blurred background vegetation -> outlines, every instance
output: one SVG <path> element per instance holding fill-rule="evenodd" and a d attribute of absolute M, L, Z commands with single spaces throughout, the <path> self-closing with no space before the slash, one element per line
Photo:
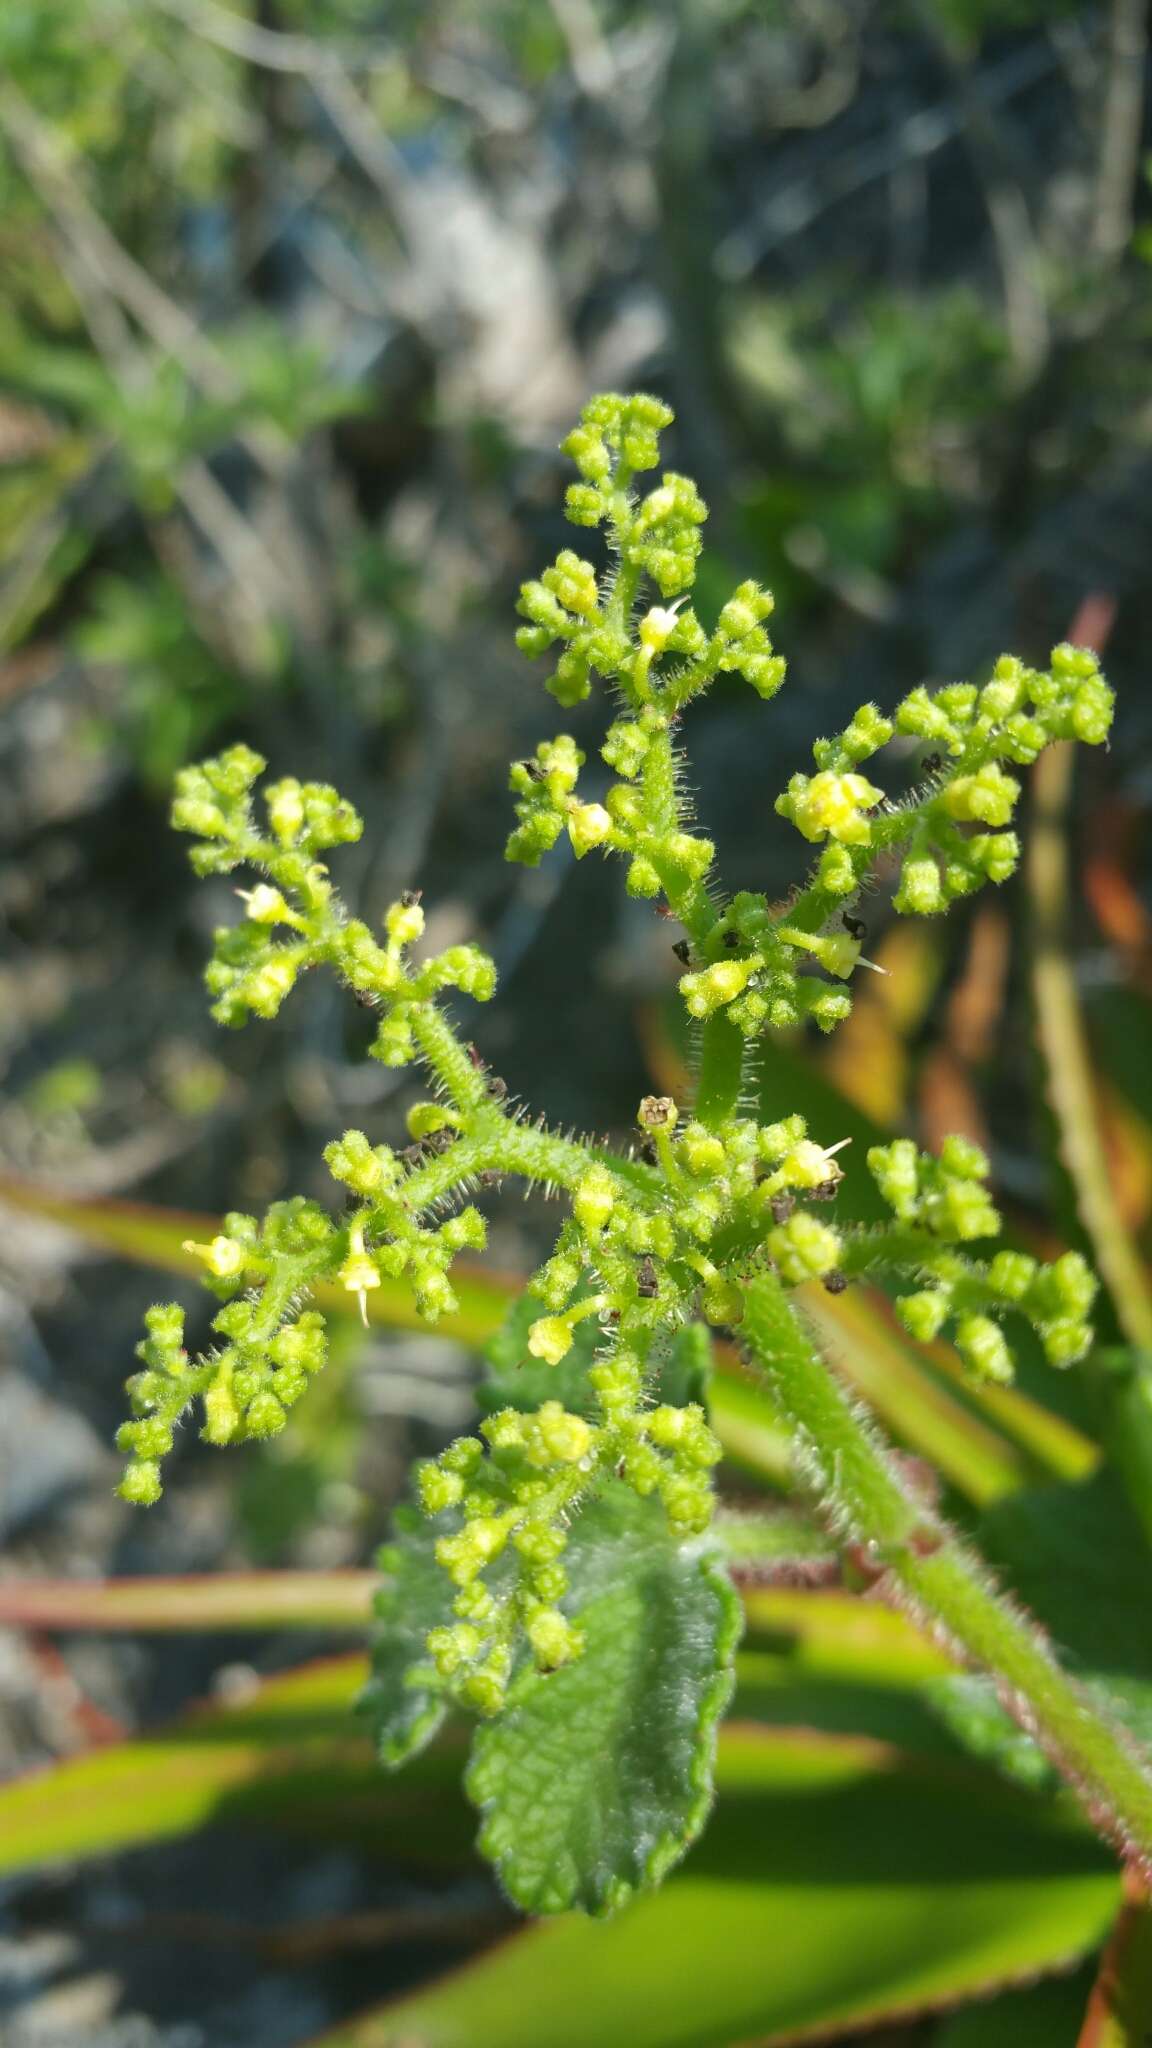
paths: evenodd
<path fill-rule="evenodd" d="M 511 642 L 515 588 L 562 544 L 560 438 L 591 389 L 651 387 L 677 407 L 674 462 L 697 477 L 712 509 L 704 601 L 749 573 L 773 587 L 792 680 L 770 714 L 721 689 L 685 721 L 701 809 L 732 885 L 789 886 L 794 852 L 771 803 L 818 733 L 919 683 L 979 674 L 1005 648 L 1036 658 L 1074 628 L 1101 642 L 1121 701 L 1114 750 L 1048 796 L 1069 854 L 940 927 L 890 929 L 879 897 L 869 947 L 889 970 L 832 1045 L 783 1047 L 765 1095 L 818 1118 L 820 1132 L 964 1129 L 990 1146 L 1013 1225 L 1032 1243 L 1123 1247 L 1105 1337 L 1152 1345 L 1144 1259 L 1152 1213 L 1152 929 L 1150 925 L 1152 416 L 1147 5 L 1132 0 L 250 0 L 8 0 L 0 15 L 0 1146 L 11 1193 L 32 1183 L 88 1199 L 88 1238 L 129 1227 L 114 1198 L 207 1212 L 323 1189 L 320 1145 L 349 1120 L 393 1136 L 409 1083 L 361 1062 L 365 1020 L 316 986 L 275 1027 L 227 1038 L 207 1023 L 198 968 L 229 891 L 193 882 L 164 821 L 172 771 L 197 753 L 243 737 L 286 771 L 334 780 L 367 815 L 365 843 L 341 858 L 345 891 L 369 920 L 399 888 L 423 886 L 437 943 L 475 934 L 497 954 L 502 993 L 474 1027 L 483 1053 L 550 1119 L 626 1129 L 643 1089 L 679 1071 L 666 1002 L 676 968 L 664 929 L 603 870 L 505 868 L 505 763 L 554 727 L 550 707 Z M 24 1204 L 0 1240 L 0 1532 L 4 1577 L 364 1564 L 415 1454 L 434 1449 L 469 1416 L 472 1350 L 460 1336 L 348 1335 L 335 1369 L 277 1443 L 224 1460 L 186 1439 L 165 1505 L 144 1521 L 112 1500 L 109 1442 L 151 1278 L 34 1219 Z M 0 1919 L 4 2040 L 251 2044 L 295 2042 L 467 1947 L 492 1900 L 472 1881 L 398 1949 L 234 1950 L 178 1913 L 264 1893 L 281 1919 L 413 1902 L 410 1881 L 339 1848 L 291 1859 L 245 1842 L 227 1868 L 211 1841 L 41 1881 Z M 0 1636 L 0 1765 L 15 1770 L 299 1659 L 299 1637 L 70 1639 L 66 1662 L 38 1636 Z M 1096 1177 L 1087 1202 L 1060 1157 L 1069 1086 L 1041 1087 L 1057 1024 L 1038 1012 L 1028 945 L 1045 919 L 1086 1035 Z M 495 1263 L 523 1271 L 540 1241 L 532 1207 L 495 1200 Z M 1015 2044 L 1034 2021 L 1012 2008 L 999 2033 L 917 2021 L 884 2041 Z M 1035 2007 L 1036 2042 L 1072 2048 L 1076 2005 Z M 1075 1432 L 1094 1427 L 1084 1394 L 1046 1381 L 1043 1396 Z M 147 1904 L 171 1937 L 114 1938 Z"/>

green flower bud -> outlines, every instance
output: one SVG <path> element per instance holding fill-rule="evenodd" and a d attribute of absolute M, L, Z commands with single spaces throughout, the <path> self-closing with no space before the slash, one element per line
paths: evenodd
<path fill-rule="evenodd" d="M 567 831 L 577 859 L 581 859 L 593 848 L 604 843 L 611 836 L 613 821 L 608 811 L 598 803 L 577 804 L 573 803 L 566 814 Z"/>
<path fill-rule="evenodd" d="M 1011 1355 L 999 1325 L 990 1316 L 972 1315 L 961 1319 L 956 1330 L 956 1344 L 964 1359 L 982 1379 L 999 1384 L 1009 1384 L 1014 1376 Z"/>
<path fill-rule="evenodd" d="M 602 756 L 607 764 L 628 780 L 632 779 L 641 771 L 650 743 L 649 736 L 638 724 L 620 721 L 611 726 L 601 749 Z"/>
<path fill-rule="evenodd" d="M 435 1462 L 427 1461 L 415 1467 L 414 1479 L 421 1506 L 427 1515 L 434 1515 L 459 1504 L 463 1496 L 464 1482 L 461 1474 L 444 1469 Z"/>
<path fill-rule="evenodd" d="M 549 1401 L 543 1404 L 534 1417 L 534 1433 L 540 1455 L 532 1461 L 578 1465 L 588 1456 L 594 1440 L 591 1426 L 581 1417 L 567 1413 L 559 1402 Z"/>
<path fill-rule="evenodd" d="M 604 1166 L 594 1165 L 582 1178 L 574 1193 L 572 1206 L 574 1215 L 581 1228 L 591 1237 L 598 1237 L 612 1215 L 617 1199 L 617 1189 L 612 1174 Z"/>
<path fill-rule="evenodd" d="M 634 898 L 651 899 L 660 894 L 662 886 L 658 872 L 649 859 L 638 855 L 631 863 L 627 872 L 626 885 L 628 893 Z"/>
<path fill-rule="evenodd" d="M 915 1214 L 920 1190 L 919 1158 L 914 1142 L 908 1139 L 897 1139 L 887 1146 L 872 1146 L 866 1156 L 866 1163 L 883 1197 L 901 1221 L 910 1221 Z"/>
<path fill-rule="evenodd" d="M 491 1718 L 498 1714 L 504 1706 L 507 1689 L 507 1673 L 498 1665 L 491 1664 L 471 1674 L 465 1679 L 460 1689 L 460 1696 L 463 1703 L 471 1707 L 484 1718 Z"/>
<path fill-rule="evenodd" d="M 960 777 L 948 784 L 939 800 L 950 816 L 964 822 L 982 822 L 996 826 L 1003 826 L 1010 822 L 1020 791 L 1020 784 L 1002 770 L 997 762 L 990 762 L 974 774 Z"/>
<path fill-rule="evenodd" d="M 244 1419 L 246 1436 L 256 1439 L 266 1439 L 278 1434 L 285 1426 L 287 1418 L 284 1407 L 274 1393 L 266 1391 L 257 1394 L 247 1407 Z"/>
<path fill-rule="evenodd" d="M 767 1248 L 783 1279 L 789 1284 L 798 1285 L 809 1279 L 822 1277 L 838 1267 L 843 1249 L 842 1237 L 829 1225 L 804 1211 L 797 1211 L 787 1221 L 769 1232 Z"/>
<path fill-rule="evenodd" d="M 989 1285 L 1006 1301 L 1021 1302 L 1032 1285 L 1038 1269 L 1036 1260 L 1020 1252 L 1004 1250 L 994 1255 L 989 1268 Z"/>
<path fill-rule="evenodd" d="M 761 1127 L 758 1132 L 757 1145 L 760 1157 L 768 1164 L 775 1165 L 796 1145 L 807 1136 L 807 1126 L 804 1118 L 798 1114 L 784 1120 Z"/>
<path fill-rule="evenodd" d="M 396 1184 L 399 1178 L 399 1170 L 393 1154 L 385 1147 L 373 1148 L 362 1131 L 350 1129 L 338 1140 L 332 1142 L 325 1148 L 324 1157 L 334 1179 L 348 1186 L 361 1196 L 370 1197 Z"/>
<path fill-rule="evenodd" d="M 1020 848 L 1018 837 L 1014 833 L 977 834 L 968 841 L 968 851 L 972 860 L 993 883 L 998 885 L 1009 879 L 1018 866 Z"/>
<path fill-rule="evenodd" d="M 562 1316 L 552 1316 L 537 1320 L 530 1326 L 527 1337 L 528 1349 L 532 1355 L 551 1365 L 558 1365 L 571 1349 L 573 1341 L 571 1326 Z"/>
<path fill-rule="evenodd" d="M 229 1380 L 222 1376 L 207 1389 L 203 1398 L 205 1420 L 201 1433 L 203 1440 L 217 1446 L 229 1444 L 239 1428 L 240 1416 Z"/>
<path fill-rule="evenodd" d="M 859 882 L 851 855 L 847 848 L 837 843 L 832 843 L 825 847 L 818 862 L 817 875 L 819 886 L 831 894 L 842 897 L 854 894 Z"/>
<path fill-rule="evenodd" d="M 896 1302 L 897 1315 L 911 1336 L 921 1343 L 930 1343 L 939 1335 L 948 1317 L 951 1297 L 950 1291 L 943 1288 L 928 1288 L 908 1294 Z"/>
<path fill-rule="evenodd" d="M 728 1162 L 724 1144 L 702 1124 L 690 1123 L 683 1132 L 679 1144 L 678 1157 L 691 1175 L 697 1178 L 714 1178 L 724 1172 Z"/>
<path fill-rule="evenodd" d="M 904 862 L 901 873 L 900 886 L 893 899 L 895 909 L 901 913 L 925 916 L 937 914 L 946 907 L 938 863 L 932 855 L 910 855 Z"/>
<path fill-rule="evenodd" d="M 162 1483 L 159 1465 L 153 1460 L 135 1460 L 128 1465 L 116 1490 L 120 1498 L 134 1506 L 153 1506 L 162 1495 Z"/>
<path fill-rule="evenodd" d="M 811 1017 L 823 1032 L 831 1032 L 850 1015 L 852 1006 L 851 998 L 846 992 L 830 989 L 826 983 L 806 979 L 797 983 L 797 995 L 804 1014 Z"/>
<path fill-rule="evenodd" d="M 249 1008 L 257 1015 L 267 1020 L 275 1017 L 287 996 L 295 986 L 300 964 L 300 953 L 281 949 L 244 980 L 243 998 Z"/>
<path fill-rule="evenodd" d="M 456 1440 L 441 1453 L 439 1463 L 444 1470 L 457 1473 L 466 1479 L 473 1474 L 483 1462 L 483 1444 L 475 1437 L 463 1437 Z"/>
<path fill-rule="evenodd" d="M 1038 1330 L 1048 1362 L 1057 1368 L 1065 1368 L 1085 1357 L 1091 1348 L 1093 1334 L 1089 1324 L 1069 1318 L 1040 1324 Z"/>
<path fill-rule="evenodd" d="M 387 1067 L 400 1067 L 409 1063 L 415 1054 L 415 1043 L 410 1023 L 400 1011 L 389 1013 L 382 1021 L 370 1050 L 372 1055 Z"/>
<path fill-rule="evenodd" d="M 895 728 L 901 733 L 924 740 L 951 742 L 955 736 L 952 720 L 940 702 L 934 699 L 923 686 L 918 686 L 897 708 L 895 715 Z"/>
<path fill-rule="evenodd" d="M 525 1623 L 525 1631 L 538 1668 L 546 1671 L 556 1669 L 579 1655 L 584 1646 L 583 1632 L 575 1627 L 556 1608 L 540 1607 L 529 1615 Z"/>
<path fill-rule="evenodd" d="M 697 972 L 689 972 L 680 979 L 679 987 L 691 1016 L 701 1019 L 709 1017 L 741 994 L 756 965 L 754 960 L 725 959 Z"/>
<path fill-rule="evenodd" d="M 641 1441 L 629 1446 L 622 1459 L 622 1475 L 628 1485 L 642 1498 L 648 1497 L 658 1488 L 664 1471 L 664 1466 L 657 1452 L 648 1444 Z"/>
<path fill-rule="evenodd" d="M 705 1479 L 679 1471 L 662 1474 L 659 1490 L 668 1519 L 673 1529 L 686 1534 L 702 1533 L 711 1523 L 714 1503 L 711 1488 Z"/>

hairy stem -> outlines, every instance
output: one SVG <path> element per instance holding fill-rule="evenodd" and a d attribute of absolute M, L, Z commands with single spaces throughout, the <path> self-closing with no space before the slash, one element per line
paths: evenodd
<path fill-rule="evenodd" d="M 700 1121 L 713 1129 L 737 1112 L 742 1092 L 747 1041 L 724 1011 L 718 1011 L 706 1021 L 701 1034 L 699 1067 L 696 1090 L 695 1112 Z"/>
<path fill-rule="evenodd" d="M 1152 1777 L 1134 1750 L 1083 1689 L 1066 1675 L 1037 1627 L 999 1594 L 989 1574 L 909 1486 L 890 1452 L 852 1403 L 796 1318 L 777 1279 L 760 1273 L 748 1285 L 742 1335 L 749 1355 L 767 1376 L 780 1409 L 795 1433 L 800 1471 L 837 1533 L 860 1547 L 881 1581 L 920 1619 L 934 1627 L 958 1653 L 995 1676 L 1006 1705 L 1023 1728 L 1039 1742 L 1070 1784 L 1099 1830 L 1145 1869 L 1152 1868 Z"/>

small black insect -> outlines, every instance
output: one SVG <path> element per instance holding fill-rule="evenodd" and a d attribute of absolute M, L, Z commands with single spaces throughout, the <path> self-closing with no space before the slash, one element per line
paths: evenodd
<path fill-rule="evenodd" d="M 654 1262 L 649 1256 L 640 1261 L 637 1276 L 638 1292 L 642 1298 L 650 1299 L 657 1295 L 659 1283 L 657 1270 Z"/>
<path fill-rule="evenodd" d="M 416 906 L 421 902 L 423 893 L 422 889 L 408 889 L 403 891 L 399 900 L 402 906 L 406 908 L 411 908 Z"/>
<path fill-rule="evenodd" d="M 823 1276 L 823 1285 L 825 1290 L 832 1295 L 838 1295 L 844 1292 L 849 1284 L 847 1278 L 842 1272 L 834 1270 Z"/>
<path fill-rule="evenodd" d="M 858 941 L 862 942 L 867 936 L 867 927 L 864 921 L 844 911 L 842 915 L 842 924 L 851 936 Z"/>
<path fill-rule="evenodd" d="M 943 765 L 942 758 L 938 752 L 932 752 L 925 757 L 921 765 L 922 771 L 925 775 L 931 776 L 939 773 Z"/>
<path fill-rule="evenodd" d="M 836 1179 L 831 1178 L 816 1185 L 808 1191 L 810 1199 L 821 1202 L 833 1199 L 836 1194 L 838 1183 Z"/>
<path fill-rule="evenodd" d="M 444 1154 L 456 1141 L 456 1132 L 447 1127 L 426 1136 L 422 1142 L 426 1150 L 433 1155 Z"/>
<path fill-rule="evenodd" d="M 497 1189 L 502 1185 L 503 1176 L 499 1171 L 492 1169 L 483 1169 L 478 1173 L 477 1178 L 480 1187 L 486 1189 Z"/>
<path fill-rule="evenodd" d="M 683 965 L 687 966 L 690 959 L 690 942 L 686 939 L 682 939 L 675 942 L 672 947 L 673 954 Z"/>
<path fill-rule="evenodd" d="M 736 949 L 741 943 L 739 932 L 729 930 L 724 933 L 723 942 L 726 948 L 731 949 Z"/>
<path fill-rule="evenodd" d="M 508 1088 L 506 1081 L 498 1075 L 492 1075 L 486 1083 L 486 1092 L 494 1101 L 501 1102 L 507 1098 Z"/>
<path fill-rule="evenodd" d="M 533 783 L 542 783 L 545 778 L 545 770 L 534 760 L 526 759 L 521 761 L 517 765 Z"/>
<path fill-rule="evenodd" d="M 415 1168 L 423 1163 L 425 1156 L 425 1150 L 423 1142 L 416 1142 L 401 1150 L 399 1156 L 402 1161 L 411 1168 Z"/>

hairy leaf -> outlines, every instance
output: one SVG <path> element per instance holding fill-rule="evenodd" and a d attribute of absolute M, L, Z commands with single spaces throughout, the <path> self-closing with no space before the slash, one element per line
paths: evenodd
<path fill-rule="evenodd" d="M 503 1716 L 478 1734 L 467 1788 L 485 1817 L 480 1840 L 514 1902 L 532 1912 L 555 1912 L 577 1904 L 596 1914 L 615 1910 L 634 1892 L 659 1882 L 698 1834 L 711 1804 L 716 1724 L 731 1695 L 733 1659 L 740 1628 L 740 1606 L 713 1547 L 674 1537 L 658 1504 L 643 1500 L 619 1486 L 583 1514 L 570 1546 L 571 1606 L 587 1636 L 582 1657 L 553 1674 L 524 1673 Z"/>
<path fill-rule="evenodd" d="M 427 1745 L 442 1725 L 446 1710 L 433 1667 L 425 1656 L 425 1641 L 430 1629 L 451 1623 L 454 1585 L 435 1561 L 434 1548 L 443 1527 L 434 1527 L 417 1509 L 401 1508 L 394 1517 L 395 1540 L 380 1553 L 378 1560 L 387 1577 L 375 1603 L 376 1621 L 373 1631 L 372 1676 L 359 1705 L 372 1727 L 380 1758 L 389 1768 L 396 1768 Z"/>

